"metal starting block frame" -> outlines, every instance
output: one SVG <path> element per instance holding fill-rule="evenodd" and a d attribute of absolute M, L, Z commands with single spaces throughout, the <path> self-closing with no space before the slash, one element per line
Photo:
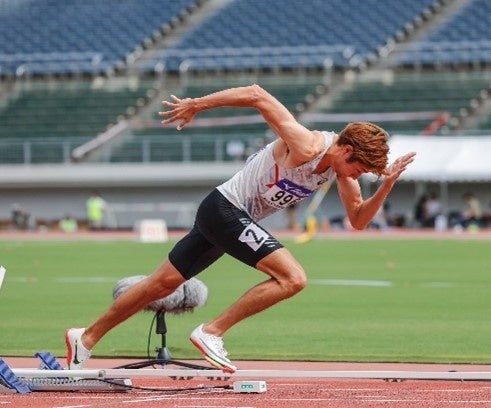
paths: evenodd
<path fill-rule="evenodd" d="M 73 391 L 96 392 L 106 392 L 110 391 L 125 392 L 131 390 L 132 383 L 130 379 L 122 378 L 106 380 L 94 379 L 87 378 L 83 379 L 69 378 L 33 378 L 28 381 L 29 386 L 32 391 L 57 392 L 69 392 Z"/>
<path fill-rule="evenodd" d="M 130 379 L 126 378 L 101 378 L 97 376 L 90 378 L 86 376 L 79 376 L 73 375 L 73 371 L 65 370 L 52 354 L 48 352 L 39 352 L 34 355 L 41 360 L 41 365 L 39 369 L 33 370 L 28 370 L 32 375 L 23 375 L 16 370 L 12 370 L 3 359 L 0 358 L 0 393 L 29 393 L 33 391 L 66 392 L 76 391 L 93 392 L 104 392 L 113 391 L 122 392 L 131 390 L 132 383 Z"/>
<path fill-rule="evenodd" d="M 71 377 L 99 379 L 129 377 L 157 377 L 184 378 L 189 379 L 197 377 L 210 379 L 221 378 L 225 380 L 240 378 L 257 378 L 261 379 L 268 378 L 320 378 L 343 379 L 365 379 L 398 380 L 436 380 L 459 381 L 491 381 L 491 372 L 467 371 L 352 371 L 284 370 L 239 370 L 232 374 L 225 373 L 220 370 L 182 369 L 167 369 L 93 369 L 73 370 L 62 372 L 53 372 L 50 377 L 65 376 L 69 373 Z M 50 373 L 43 370 L 19 369 L 14 371 L 19 377 L 49 377 Z"/>
<path fill-rule="evenodd" d="M 210 379 L 261 378 L 320 378 L 343 379 L 379 379 L 387 381 L 418 380 L 473 381 L 491 381 L 491 372 L 486 371 L 358 371 L 274 370 L 239 370 L 232 374 L 228 374 L 218 370 L 185 368 L 177 369 L 98 369 L 64 370 L 51 353 L 35 353 L 42 362 L 41 368 L 35 369 L 11 369 L 0 357 L 0 392 L 13 392 L 26 393 L 34 391 L 130 391 L 132 384 L 128 377 L 166 377 L 191 379 L 197 377 Z"/>

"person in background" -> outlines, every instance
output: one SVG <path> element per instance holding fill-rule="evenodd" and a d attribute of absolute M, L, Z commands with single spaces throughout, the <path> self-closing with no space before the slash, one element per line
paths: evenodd
<path fill-rule="evenodd" d="M 441 204 L 438 195 L 432 191 L 429 196 L 427 201 L 425 205 L 426 208 L 425 215 L 424 227 L 431 228 L 435 228 L 435 222 L 438 216 L 441 215 Z"/>
<path fill-rule="evenodd" d="M 93 191 L 86 203 L 87 217 L 89 229 L 94 231 L 101 230 L 103 226 L 103 219 L 106 208 L 106 202 L 101 196 L 99 192 Z"/>
<path fill-rule="evenodd" d="M 30 217 L 30 213 L 23 208 L 18 204 L 16 203 L 17 204 L 13 204 L 12 208 L 11 219 L 13 225 L 16 229 L 25 230 L 29 229 Z"/>
<path fill-rule="evenodd" d="M 383 206 L 381 206 L 375 215 L 370 226 L 376 229 L 382 230 L 386 230 L 390 228 L 392 225 L 390 218 L 389 209 L 390 211 L 390 204 L 386 201 Z"/>
<path fill-rule="evenodd" d="M 68 233 L 72 233 L 78 231 L 78 224 L 76 219 L 70 214 L 66 214 L 61 220 L 60 218 L 59 224 L 58 224 L 61 231 Z"/>
<path fill-rule="evenodd" d="M 414 210 L 414 215 L 413 213 L 415 227 L 420 228 L 426 227 L 425 226 L 425 225 L 427 217 L 427 207 L 428 197 L 425 193 L 419 197 L 419 198 L 415 205 Z"/>
<path fill-rule="evenodd" d="M 477 197 L 471 192 L 466 192 L 463 196 L 466 206 L 462 214 L 462 227 L 472 230 L 479 229 L 483 213 L 481 204 Z"/>
<path fill-rule="evenodd" d="M 180 99 L 174 96 L 163 104 L 168 110 L 160 113 L 166 124 L 177 122 L 179 131 L 201 111 L 221 107 L 256 108 L 277 136 L 275 140 L 249 157 L 242 168 L 231 178 L 216 188 L 200 203 L 192 230 L 177 243 L 153 274 L 128 289 L 101 315 L 88 328 L 69 328 L 65 334 L 67 349 L 67 366 L 72 369 L 80 368 L 91 355 L 91 350 L 107 332 L 141 310 L 154 300 L 168 296 L 187 280 L 201 273 L 226 253 L 243 263 L 264 273 L 267 278 L 248 290 L 234 303 L 212 320 L 195 327 L 189 339 L 212 365 L 226 372 L 233 373 L 236 369 L 223 345 L 223 335 L 236 324 L 300 292 L 307 284 L 306 272 L 294 255 L 263 227 L 258 223 L 264 218 L 310 196 L 324 184 L 336 181 L 338 192 L 352 226 L 359 230 L 366 228 L 392 189 L 397 179 L 414 159 L 415 153 L 411 152 L 397 158 L 392 164 L 388 164 L 388 134 L 377 125 L 366 122 L 349 123 L 339 134 L 307 129 L 273 96 L 257 84 L 245 87 L 231 88 L 201 97 Z M 378 188 L 371 197 L 363 199 L 358 178 L 369 171 L 382 178 Z"/>
<path fill-rule="evenodd" d="M 286 208 L 286 211 L 287 229 L 293 231 L 300 231 L 301 229 L 300 224 L 297 217 L 298 208 L 298 204 L 293 204 Z"/>

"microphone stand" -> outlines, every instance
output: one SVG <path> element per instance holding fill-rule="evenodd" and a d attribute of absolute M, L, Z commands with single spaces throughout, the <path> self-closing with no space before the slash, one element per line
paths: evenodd
<path fill-rule="evenodd" d="M 155 359 L 151 359 L 139 362 L 131 363 L 116 367 L 116 369 L 136 369 L 159 365 L 163 368 L 170 364 L 191 369 L 208 370 L 214 369 L 212 367 L 204 366 L 172 359 L 168 349 L 166 340 L 167 328 L 165 318 L 165 311 L 161 310 L 156 312 L 155 316 L 156 322 L 156 334 L 161 335 L 161 346 L 156 348 L 157 355 Z"/>

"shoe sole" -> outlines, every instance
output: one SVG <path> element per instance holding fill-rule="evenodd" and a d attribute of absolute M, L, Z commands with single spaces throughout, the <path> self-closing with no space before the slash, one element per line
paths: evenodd
<path fill-rule="evenodd" d="M 190 341 L 194 344 L 193 345 L 198 348 L 205 360 L 215 367 L 227 373 L 231 374 L 235 373 L 236 369 L 237 368 L 233 367 L 223 364 L 220 362 L 213 359 L 213 357 L 206 353 L 206 352 L 202 347 L 200 342 L 190 337 Z"/>

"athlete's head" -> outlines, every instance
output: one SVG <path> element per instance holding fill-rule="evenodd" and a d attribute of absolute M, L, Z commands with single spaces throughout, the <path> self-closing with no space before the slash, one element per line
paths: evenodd
<path fill-rule="evenodd" d="M 385 174 L 388 163 L 388 156 L 389 150 L 388 143 L 388 133 L 380 127 L 374 124 L 367 122 L 355 122 L 349 124 L 340 132 L 337 144 L 341 146 L 348 145 L 352 147 L 352 154 L 347 162 L 359 162 L 369 172 L 376 174 L 380 176 Z"/>

